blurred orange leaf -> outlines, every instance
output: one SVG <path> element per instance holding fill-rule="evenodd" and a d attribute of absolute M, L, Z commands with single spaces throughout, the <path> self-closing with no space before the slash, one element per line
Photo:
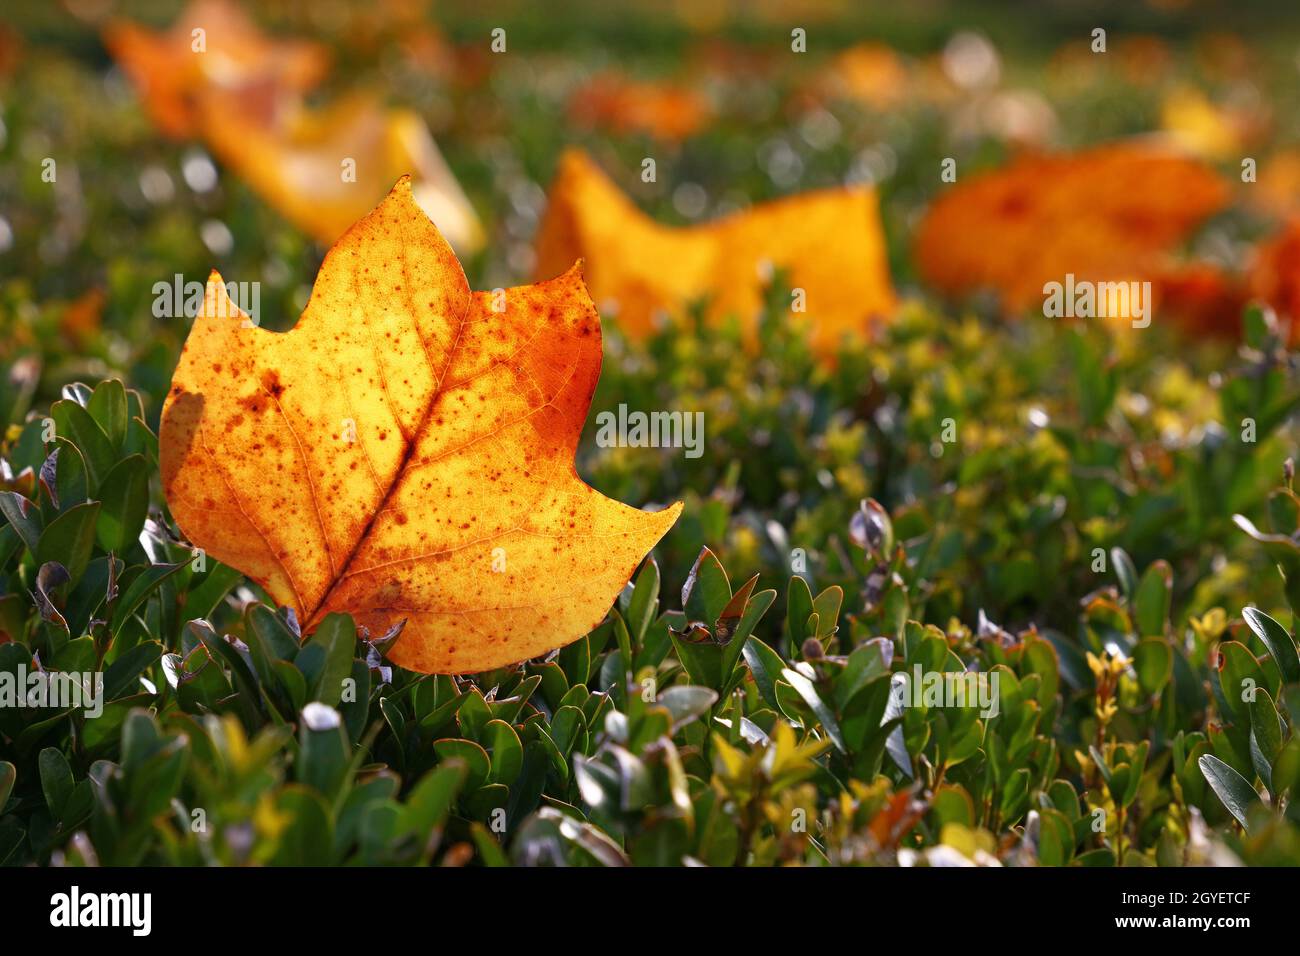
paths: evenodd
<path fill-rule="evenodd" d="M 24 47 L 22 39 L 17 31 L 6 25 L 0 23 L 0 77 L 9 77 L 15 72 L 24 52 Z"/>
<path fill-rule="evenodd" d="M 578 124 L 607 129 L 622 134 L 641 132 L 668 142 L 675 142 L 685 139 L 703 127 L 712 117 L 712 109 L 706 97 L 694 88 L 658 82 L 637 82 L 613 72 L 604 72 L 593 77 L 573 94 L 569 103 L 569 116 Z"/>
<path fill-rule="evenodd" d="M 1257 182 L 1243 185 L 1242 192 L 1245 203 L 1254 211 L 1266 216 L 1286 218 L 1300 211 L 1300 148 L 1283 148 L 1273 152 L 1259 161 L 1257 171 Z"/>
<path fill-rule="evenodd" d="M 323 244 L 333 243 L 348 227 L 372 209 L 399 175 L 412 174 L 416 199 L 460 254 L 471 255 L 483 246 L 482 226 L 420 116 L 411 110 L 387 107 L 377 96 L 363 92 L 347 95 L 318 110 L 306 107 L 302 94 L 320 80 L 329 62 L 322 48 L 313 43 L 266 38 L 238 7 L 226 0 L 195 0 L 167 33 L 160 34 L 121 20 L 105 30 L 106 43 L 140 89 L 150 115 L 164 132 L 175 137 L 200 136 L 223 162 L 292 223 Z"/>
<path fill-rule="evenodd" d="M 1159 313 L 1174 316 L 1182 329 L 1193 334 L 1237 336 L 1240 332 L 1242 311 L 1248 298 L 1241 276 L 1209 262 L 1189 262 L 1161 271 L 1152 279 Z"/>
<path fill-rule="evenodd" d="M 414 201 L 405 178 L 378 207 L 346 233 L 325 257 L 308 306 L 294 330 L 279 335 L 256 327 L 226 298 L 221 279 L 214 272 L 168 393 L 160 434 L 163 487 L 173 516 L 193 544 L 252 577 L 312 629 L 330 612 L 349 612 L 376 637 L 406 623 L 389 656 L 404 668 L 443 673 L 481 671 L 542 654 L 584 634 L 597 624 L 645 554 L 673 524 L 682 506 L 647 514 L 604 497 L 579 480 L 572 461 L 601 365 L 600 322 L 576 266 L 550 282 L 491 293 L 472 293 L 453 251 Z"/>
<path fill-rule="evenodd" d="M 80 348 L 85 346 L 99 330 L 106 298 L 104 291 L 99 288 L 91 288 L 67 305 L 62 314 L 59 323 L 60 331 L 74 347 Z"/>
<path fill-rule="evenodd" d="M 619 326 L 631 337 L 643 337 L 663 317 L 676 316 L 696 300 L 708 299 L 707 315 L 714 321 L 734 314 L 753 337 L 762 303 L 763 289 L 774 268 L 787 270 L 791 287 L 802 294 L 806 312 L 794 308 L 795 318 L 809 322 L 813 345 L 823 356 L 833 356 L 843 336 L 865 336 L 874 320 L 891 314 L 895 306 L 876 196 L 870 187 L 858 186 L 812 192 L 765 204 L 698 226 L 675 228 L 661 225 L 644 214 L 581 152 L 569 151 L 562 157 L 537 242 L 537 274 L 553 276 L 576 258 L 585 258 L 588 284 L 601 308 L 616 309 Z"/>
<path fill-rule="evenodd" d="M 238 5 L 228 0 L 196 0 L 188 5 L 169 30 L 160 33 L 126 20 L 114 20 L 104 30 L 104 40 L 113 56 L 137 88 L 153 121 L 168 137 L 183 138 L 198 133 L 197 99 L 215 89 L 238 95 L 245 110 L 256 114 L 261 122 L 268 122 L 280 105 L 282 94 L 298 95 L 315 87 L 324 77 L 330 60 L 323 46 L 307 41 L 281 39 L 265 36 Z"/>
<path fill-rule="evenodd" d="M 1006 308 L 1014 313 L 1042 300 L 1044 282 L 1061 281 L 1066 274 L 1093 281 L 1152 279 L 1169 267 L 1171 253 L 1201 222 L 1226 206 L 1230 197 L 1225 182 L 1206 165 L 1153 144 L 1123 142 L 1074 153 L 1023 157 L 1002 170 L 963 177 L 929 208 L 918 230 L 916 253 L 922 276 L 943 292 L 960 295 L 982 289 L 999 291 Z"/>
<path fill-rule="evenodd" d="M 903 99 L 908 87 L 909 73 L 906 63 L 891 47 L 881 43 L 868 42 L 852 46 L 838 54 L 818 73 L 811 86 L 810 92 L 818 99 L 845 99 L 861 103 L 874 109 L 883 110 L 895 105 Z"/>
<path fill-rule="evenodd" d="M 1257 247 L 1247 277 L 1247 287 L 1250 295 L 1272 306 L 1281 317 L 1291 322 L 1291 342 L 1300 341 L 1300 219 L 1292 218 L 1276 233 Z"/>

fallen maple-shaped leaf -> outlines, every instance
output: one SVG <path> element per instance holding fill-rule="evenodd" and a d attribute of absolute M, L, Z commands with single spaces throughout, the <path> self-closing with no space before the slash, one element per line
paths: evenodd
<path fill-rule="evenodd" d="M 327 246 L 374 206 L 398 177 L 410 171 L 415 199 L 460 255 L 470 255 L 482 248 L 484 236 L 478 217 L 438 149 L 423 119 L 410 110 L 385 106 L 376 96 L 361 93 L 351 95 L 318 110 L 295 108 L 274 125 L 265 125 L 245 108 L 238 97 L 212 91 L 202 98 L 203 125 L 214 153 L 291 222 Z"/>
<path fill-rule="evenodd" d="M 563 155 L 537 241 L 538 275 L 552 274 L 577 258 L 585 259 L 587 283 L 600 306 L 616 308 L 618 325 L 631 337 L 642 337 L 653 329 L 659 316 L 676 316 L 697 300 L 708 300 L 707 316 L 714 320 L 736 315 L 753 336 L 762 304 L 763 289 L 774 269 L 786 269 L 790 286 L 803 293 L 801 303 L 807 311 L 792 310 L 809 323 L 812 345 L 822 356 L 833 356 L 845 337 L 865 336 L 875 321 L 892 313 L 895 304 L 875 192 L 866 185 L 823 190 L 771 202 L 698 226 L 675 228 L 658 224 L 633 205 L 583 153 L 570 150 Z"/>
<path fill-rule="evenodd" d="M 1045 282 L 1063 281 L 1067 274 L 1091 281 L 1150 279 L 1170 268 L 1169 254 L 1198 224 L 1228 204 L 1227 186 L 1208 166 L 1148 143 L 1125 143 L 1099 147 L 1073 154 L 1035 156 L 1019 159 L 1003 170 L 963 177 L 929 209 L 919 229 L 916 250 L 921 273 L 937 288 L 956 295 L 989 288 L 999 292 L 1007 309 L 1015 312 L 1042 302 Z"/>
<path fill-rule="evenodd" d="M 279 106 L 281 95 L 296 96 L 314 87 L 324 76 L 330 61 L 323 47 L 313 42 L 272 38 L 264 35 L 237 5 L 226 0 L 195 0 L 183 11 L 169 30 L 159 33 L 126 20 L 114 20 L 104 29 L 105 44 L 138 90 L 153 121 L 166 134 L 178 139 L 198 133 L 197 100 L 215 88 L 239 95 L 245 110 L 256 112 L 265 123 Z"/>
<path fill-rule="evenodd" d="M 577 265 L 548 282 L 491 293 L 471 293 L 456 256 L 413 199 L 405 177 L 379 206 L 347 232 L 325 257 L 308 305 L 295 328 L 281 335 L 257 328 L 230 302 L 215 272 L 183 352 L 164 407 L 160 439 L 163 487 L 174 518 L 193 544 L 249 575 L 312 629 L 329 612 L 349 612 L 375 636 L 406 622 L 389 655 L 399 665 L 425 672 L 478 672 L 538 655 L 582 636 L 600 621 L 636 566 L 676 519 L 682 505 L 648 514 L 606 498 L 579 480 L 573 464 L 578 438 L 600 373 L 601 326 Z"/>

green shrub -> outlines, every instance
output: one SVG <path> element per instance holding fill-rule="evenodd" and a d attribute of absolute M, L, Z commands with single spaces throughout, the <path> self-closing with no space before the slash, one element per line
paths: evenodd
<path fill-rule="evenodd" d="M 1253 606 L 1231 621 L 1222 606 L 1289 604 L 1300 574 L 1300 501 L 1287 484 L 1275 490 L 1297 385 L 1266 315 L 1252 314 L 1253 338 L 1215 390 L 1102 332 L 947 323 L 917 308 L 874 345 L 819 370 L 781 321 L 766 324 L 766 358 L 746 362 L 735 331 L 704 337 L 665 332 L 640 349 L 617 344 L 597 401 L 705 410 L 709 455 L 688 460 L 663 449 L 586 449 L 585 468 L 602 490 L 639 500 L 690 491 L 682 524 L 647 561 L 598 629 L 546 658 L 472 677 L 419 676 L 385 662 L 386 636 L 361 633 L 337 614 L 304 639 L 291 613 L 268 606 L 238 573 L 189 549 L 159 501 L 153 402 L 115 380 L 66 387 L 63 398 L 8 427 L 0 502 L 0 674 L 102 674 L 102 715 L 80 707 L 0 706 L 0 856 L 6 863 L 339 863 L 824 864 L 941 862 L 934 854 L 1057 865 L 1178 864 L 1230 852 L 1251 863 L 1300 862 L 1293 791 L 1300 779 L 1300 663 L 1291 631 Z M 1234 426 L 1255 417 L 1257 442 L 1238 441 Z M 945 417 L 959 423 L 952 444 L 940 438 Z"/>

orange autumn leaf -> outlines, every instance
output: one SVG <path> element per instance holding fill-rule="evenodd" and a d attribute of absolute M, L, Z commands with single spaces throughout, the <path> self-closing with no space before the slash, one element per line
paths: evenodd
<path fill-rule="evenodd" d="M 875 192 L 866 185 L 824 190 L 763 204 L 702 225 L 678 228 L 661 225 L 643 213 L 581 152 L 570 150 L 563 155 L 537 241 L 538 275 L 552 274 L 577 258 L 585 259 L 587 283 L 600 307 L 616 310 L 618 324 L 631 338 L 645 337 L 663 316 L 676 316 L 697 300 L 708 300 L 707 316 L 715 321 L 730 315 L 738 316 L 752 337 L 762 305 L 763 289 L 773 269 L 787 269 L 790 287 L 803 290 L 806 312 L 794 315 L 809 322 L 813 346 L 824 356 L 833 355 L 844 337 L 864 337 L 874 321 L 893 312 L 895 304 Z"/>
<path fill-rule="evenodd" d="M 1194 335 L 1239 336 L 1241 329 L 1241 315 L 1249 297 L 1241 276 L 1210 262 L 1192 262 L 1177 265 L 1158 274 L 1152 280 L 1157 312 L 1174 316 L 1183 330 Z"/>
<path fill-rule="evenodd" d="M 0 23 L 0 78 L 8 78 L 14 74 L 24 54 L 24 46 L 22 38 L 17 31 L 6 25 Z"/>
<path fill-rule="evenodd" d="M 319 110 L 298 109 L 275 125 L 263 125 L 236 97 L 212 92 L 202 98 L 201 116 L 213 152 L 275 209 L 322 244 L 329 245 L 376 204 L 399 176 L 411 173 L 415 198 L 460 255 L 470 255 L 482 248 L 484 236 L 480 221 L 437 147 L 422 118 L 409 109 L 385 107 L 374 95 L 354 94 Z"/>
<path fill-rule="evenodd" d="M 239 6 L 227 0 L 194 0 L 167 31 L 154 31 L 126 20 L 114 20 L 104 30 L 104 40 L 114 58 L 136 86 L 153 121 L 167 135 L 180 139 L 198 133 L 197 100 L 201 95 L 218 89 L 239 96 L 246 110 L 255 111 L 264 123 L 274 114 L 283 93 L 293 97 L 315 87 L 324 77 L 330 61 L 324 48 L 314 42 L 271 38 L 262 33 Z"/>
<path fill-rule="evenodd" d="M 1088 35 L 1068 41 L 1053 53 L 1047 71 L 1049 83 L 1077 89 L 1111 79 L 1118 79 L 1124 83 L 1146 88 L 1159 86 L 1166 80 L 1174 65 L 1174 56 L 1167 41 L 1157 36 L 1146 34 L 1127 34 L 1113 37 L 1107 55 L 1099 55 L 1092 50 L 1092 39 Z"/>
<path fill-rule="evenodd" d="M 1290 342 L 1300 341 L 1300 219 L 1292 218 L 1277 232 L 1259 245 L 1254 252 L 1246 280 L 1247 288 L 1251 297 L 1266 303 L 1274 309 L 1280 317 L 1290 323 Z"/>
<path fill-rule="evenodd" d="M 959 295 L 982 289 L 997 290 L 1008 310 L 1017 311 L 1042 302 L 1044 282 L 1062 281 L 1067 274 L 1092 281 L 1149 279 L 1168 268 L 1170 255 L 1198 224 L 1228 205 L 1228 186 L 1207 166 L 1173 152 L 1145 143 L 1121 143 L 1074 153 L 1020 158 L 1003 170 L 963 177 L 930 207 L 917 233 L 916 254 L 922 275 L 942 292 Z"/>
<path fill-rule="evenodd" d="M 1291 147 L 1277 150 L 1258 162 L 1255 182 L 1244 184 L 1241 193 L 1245 204 L 1254 211 L 1264 216 L 1285 218 L 1300 212 L 1300 149 Z"/>
<path fill-rule="evenodd" d="M 878 846 L 894 848 L 899 842 L 922 816 L 926 807 L 908 791 L 901 791 L 889 797 L 886 804 L 872 819 L 868 825 L 868 829 Z"/>
<path fill-rule="evenodd" d="M 59 320 L 60 331 L 68 342 L 77 348 L 83 348 L 99 331 L 106 298 L 104 290 L 96 287 L 88 290 L 76 299 L 68 303 Z"/>
<path fill-rule="evenodd" d="M 239 8 L 223 0 L 195 0 L 167 34 L 157 34 L 127 22 L 116 22 L 104 32 L 109 48 L 140 89 L 151 116 L 164 132 L 174 136 L 198 136 L 270 205 L 319 242 L 328 245 L 374 206 L 398 177 L 411 172 L 417 200 L 460 254 L 469 255 L 481 248 L 484 238 L 479 220 L 438 149 L 424 121 L 412 110 L 386 107 L 375 95 L 354 93 L 317 110 L 306 107 L 302 95 L 322 78 L 328 60 L 316 44 L 266 38 Z"/>
<path fill-rule="evenodd" d="M 678 142 L 698 131 L 712 118 L 712 108 L 707 98 L 695 88 L 666 83 L 637 81 L 606 71 L 593 77 L 575 92 L 570 99 L 568 108 L 570 117 L 578 124 L 611 130 L 619 134 L 644 133 L 668 142 Z"/>
<path fill-rule="evenodd" d="M 581 481 L 574 468 L 575 449 L 601 369 L 601 325 L 577 265 L 552 280 L 495 293 L 472 292 L 452 250 L 415 202 L 405 177 L 376 209 L 352 227 L 326 255 L 309 302 L 295 329 L 280 335 L 254 326 L 226 297 L 221 278 L 214 273 L 181 357 L 163 411 L 160 439 L 162 483 L 172 515 L 193 544 L 250 576 L 312 629 L 330 612 L 348 612 L 375 636 L 406 622 L 389 655 L 399 665 L 426 673 L 478 672 L 536 656 L 581 637 L 599 622 L 640 561 L 674 522 L 682 505 L 649 514 L 604 497 Z"/>
<path fill-rule="evenodd" d="M 908 92 L 909 69 L 899 54 L 885 43 L 865 42 L 854 45 L 836 55 L 831 62 L 818 73 L 811 85 L 811 92 L 818 99 L 845 99 L 858 102 L 876 110 L 884 110 L 897 105 Z"/>

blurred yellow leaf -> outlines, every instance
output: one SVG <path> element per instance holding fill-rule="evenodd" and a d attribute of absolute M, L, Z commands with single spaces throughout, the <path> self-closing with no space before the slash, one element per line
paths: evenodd
<path fill-rule="evenodd" d="M 562 158 L 537 241 L 538 276 L 556 275 L 577 257 L 585 259 L 587 282 L 598 305 L 615 311 L 619 325 L 630 337 L 643 337 L 659 322 L 678 315 L 695 300 L 708 299 L 707 315 L 714 321 L 735 314 L 754 341 L 764 288 L 774 269 L 787 269 L 795 320 L 808 321 L 814 347 L 824 356 L 833 356 L 843 338 L 866 336 L 874 321 L 893 313 L 895 301 L 874 189 L 858 186 L 811 192 L 753 207 L 706 224 L 681 228 L 663 226 L 644 214 L 581 152 L 568 150 Z"/>
<path fill-rule="evenodd" d="M 289 220 L 323 244 L 330 244 L 383 197 L 389 185 L 404 174 L 412 175 L 414 198 L 460 255 L 470 255 L 482 248 L 484 237 L 480 221 L 439 151 L 422 118 L 408 109 L 385 107 L 375 95 L 356 93 L 318 110 L 298 109 L 275 126 L 262 125 L 243 108 L 238 98 L 216 93 L 204 97 L 202 109 L 204 130 L 213 153 Z"/>
<path fill-rule="evenodd" d="M 175 521 L 194 545 L 252 577 L 311 630 L 330 612 L 348 612 L 376 638 L 405 623 L 388 655 L 399 665 L 426 673 L 480 672 L 539 655 L 582 636 L 599 622 L 640 561 L 675 521 L 682 505 L 647 514 L 604 497 L 577 478 L 573 457 L 599 374 L 602 354 L 600 322 L 576 266 L 550 282 L 487 293 L 472 293 L 453 251 L 415 202 L 405 177 L 381 204 L 335 243 L 321 266 L 309 304 L 292 332 L 275 333 L 256 327 L 226 297 L 221 277 L 213 274 L 174 376 L 162 416 L 160 447 L 163 488 Z"/>
<path fill-rule="evenodd" d="M 1190 87 L 1179 87 L 1166 96 L 1161 109 L 1161 123 L 1164 130 L 1183 148 L 1196 155 L 1213 160 L 1241 157 L 1241 152 L 1252 133 L 1259 127 L 1261 120 L 1244 110 L 1227 108 L 1213 103 L 1200 91 Z"/>

